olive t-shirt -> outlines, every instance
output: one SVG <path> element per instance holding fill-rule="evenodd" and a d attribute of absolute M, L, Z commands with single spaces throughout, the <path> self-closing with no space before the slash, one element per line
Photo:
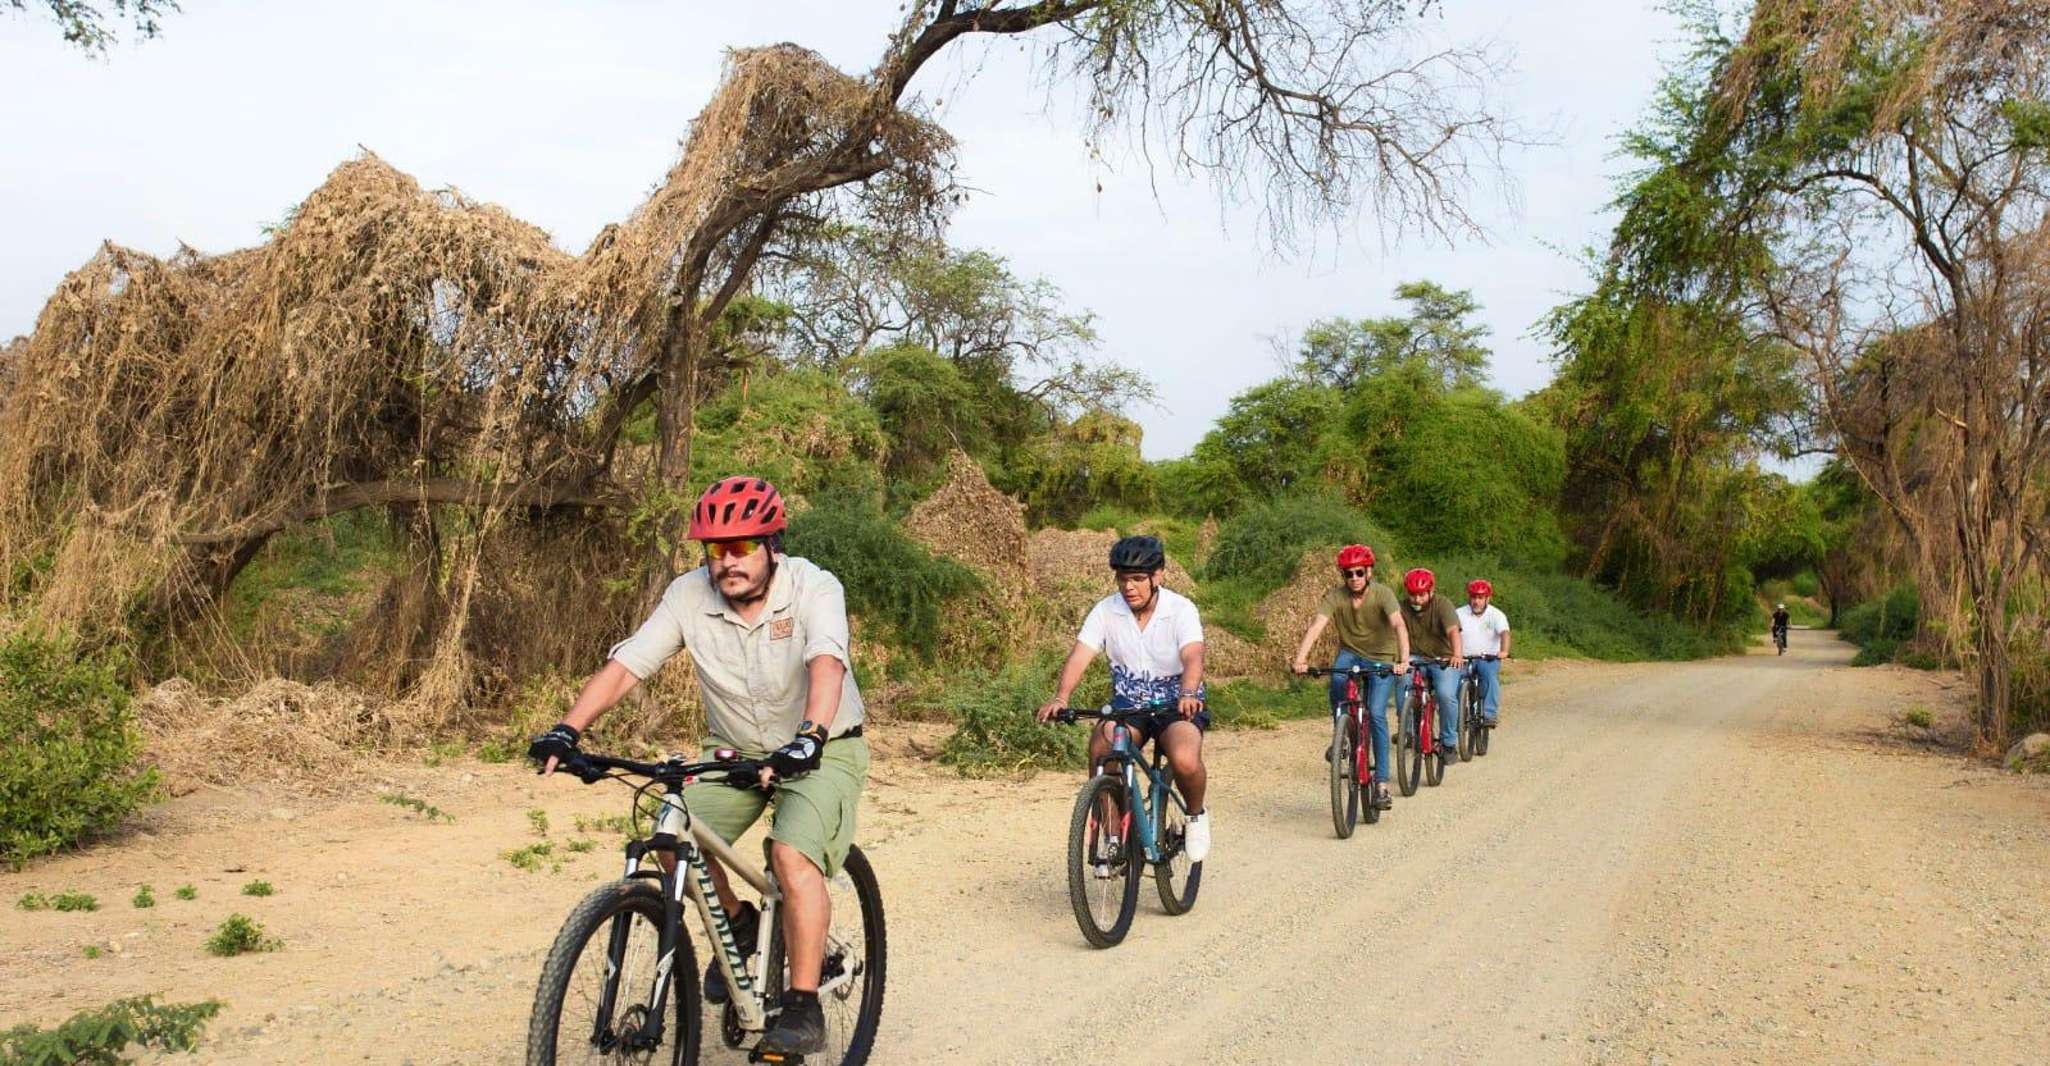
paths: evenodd
<path fill-rule="evenodd" d="M 1456 629 L 1459 624 L 1455 607 L 1445 596 L 1433 593 L 1420 608 L 1406 596 L 1401 601 L 1413 655 L 1447 658 L 1453 651 L 1447 628 Z"/>
<path fill-rule="evenodd" d="M 1392 662 L 1400 652 L 1397 636 L 1389 617 L 1400 609 L 1396 596 L 1388 586 L 1369 583 L 1357 608 L 1344 586 L 1332 588 L 1318 608 L 1318 613 L 1331 619 L 1341 646 L 1377 662 Z"/>

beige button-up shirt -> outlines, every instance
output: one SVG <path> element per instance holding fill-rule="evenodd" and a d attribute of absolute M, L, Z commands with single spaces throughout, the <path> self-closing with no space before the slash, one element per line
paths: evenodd
<path fill-rule="evenodd" d="M 640 679 L 646 679 L 679 650 L 687 649 L 695 666 L 709 729 L 713 735 L 746 751 L 765 753 L 791 741 L 804 718 L 809 688 L 808 661 L 820 655 L 832 655 L 848 667 L 830 735 L 837 737 L 862 723 L 864 706 L 852 673 L 849 632 L 843 586 L 834 575 L 803 558 L 780 556 L 762 614 L 751 624 L 742 620 L 712 583 L 707 570 L 701 567 L 673 580 L 648 620 L 630 637 L 611 648 L 610 655 Z"/>

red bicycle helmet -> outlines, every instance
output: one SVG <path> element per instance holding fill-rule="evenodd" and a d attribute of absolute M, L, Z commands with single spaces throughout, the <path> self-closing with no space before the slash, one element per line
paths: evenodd
<path fill-rule="evenodd" d="M 1371 567 L 1376 560 L 1371 548 L 1360 543 L 1344 546 L 1338 553 L 1336 559 L 1336 566 L 1342 570 L 1360 567 Z"/>
<path fill-rule="evenodd" d="M 1435 576 L 1429 569 L 1417 568 L 1408 571 L 1404 577 L 1404 586 L 1406 591 L 1412 594 L 1422 595 L 1431 593 L 1435 586 Z"/>
<path fill-rule="evenodd" d="M 1492 596 L 1493 591 L 1490 583 L 1485 579 L 1475 579 L 1468 584 L 1466 593 L 1470 596 Z"/>
<path fill-rule="evenodd" d="M 766 480 L 736 475 L 716 482 L 705 491 L 694 508 L 687 534 L 689 539 L 701 541 L 732 540 L 767 536 L 784 530 L 787 525 L 786 509 L 776 488 Z"/>

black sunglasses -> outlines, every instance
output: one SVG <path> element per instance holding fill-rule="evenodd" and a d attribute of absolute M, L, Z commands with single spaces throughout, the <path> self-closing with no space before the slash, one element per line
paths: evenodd
<path fill-rule="evenodd" d="M 1370 569 L 1365 568 L 1344 569 L 1343 573 L 1347 578 L 1358 577 L 1364 578 L 1370 576 Z"/>

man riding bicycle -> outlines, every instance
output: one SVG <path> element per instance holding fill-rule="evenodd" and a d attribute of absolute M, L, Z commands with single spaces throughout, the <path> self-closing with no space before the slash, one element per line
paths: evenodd
<path fill-rule="evenodd" d="M 1467 586 L 1468 602 L 1456 610 L 1461 632 L 1461 651 L 1470 656 L 1496 655 L 1501 660 L 1509 659 L 1512 635 L 1506 616 L 1500 609 L 1491 605 L 1492 584 L 1484 579 L 1475 579 Z M 1474 659 L 1470 661 L 1483 702 L 1482 718 L 1491 729 L 1499 724 L 1500 660 Z"/>
<path fill-rule="evenodd" d="M 1404 618 L 1409 632 L 1410 648 L 1436 695 L 1438 710 L 1440 768 L 1458 762 L 1458 684 L 1464 665 L 1461 630 L 1456 610 L 1450 601 L 1435 591 L 1435 575 L 1429 569 L 1415 568 L 1404 574 Z"/>
<path fill-rule="evenodd" d="M 726 747 L 767 763 L 757 790 L 708 783 L 689 786 L 685 798 L 692 815 L 730 843 L 762 816 L 773 784 L 775 811 L 765 850 L 784 897 L 784 940 L 788 947 L 789 982 L 776 1023 L 762 1036 L 758 1050 L 797 1056 L 819 1050 L 824 1041 L 824 1019 L 817 994 L 831 915 L 827 884 L 849 852 L 870 753 L 862 734 L 863 703 L 850 670 L 849 630 L 842 584 L 829 571 L 782 551 L 787 512 L 776 488 L 761 479 L 731 476 L 712 485 L 695 505 L 687 536 L 703 544 L 707 563 L 673 580 L 648 619 L 632 636 L 611 648 L 609 662 L 589 679 L 561 723 L 534 740 L 528 752 L 546 774 L 575 755 L 583 730 L 680 650 L 688 650 L 698 680 L 707 726 L 706 751 Z M 722 866 L 711 864 L 715 887 L 742 952 L 751 954 L 757 942 L 758 910 L 736 899 Z M 729 996 L 716 962 L 707 966 L 705 999 L 722 1004 Z"/>
<path fill-rule="evenodd" d="M 1068 703 L 1096 654 L 1108 652 L 1114 709 L 1129 709 L 1162 702 L 1172 703 L 1179 720 L 1156 719 L 1132 724 L 1139 748 L 1152 739 L 1167 760 L 1190 815 L 1186 828 L 1185 852 L 1192 864 L 1204 861 L 1211 844 L 1205 801 L 1207 774 L 1202 758 L 1202 735 L 1211 721 L 1204 704 L 1204 637 L 1196 604 L 1159 584 L 1165 561 L 1163 544 L 1152 536 L 1130 536 L 1117 541 L 1108 556 L 1118 591 L 1097 603 L 1087 616 L 1075 644 L 1060 671 L 1056 697 L 1036 713 L 1039 721 L 1050 721 Z M 1112 749 L 1114 723 L 1104 721 L 1092 732 L 1088 749 L 1092 766 L 1098 764 Z"/>
<path fill-rule="evenodd" d="M 1292 664 L 1296 674 L 1309 672 L 1308 656 L 1327 626 L 1336 623 L 1338 650 L 1332 666 L 1334 670 L 1386 667 L 1399 677 L 1409 669 L 1410 642 L 1397 598 L 1388 587 L 1370 583 L 1375 556 L 1368 546 L 1356 544 L 1342 548 L 1335 559 L 1343 584 L 1328 591 L 1301 642 Z M 1393 805 L 1386 780 L 1390 765 L 1389 732 L 1385 710 L 1397 683 L 1391 675 L 1370 675 L 1366 678 L 1365 699 L 1369 731 L 1374 750 L 1373 804 L 1385 810 Z M 1330 699 L 1334 715 L 1346 697 L 1346 677 L 1335 675 L 1330 678 Z M 1327 751 L 1327 759 L 1342 756 Z"/>
<path fill-rule="evenodd" d="M 1790 622 L 1790 615 L 1784 602 L 1782 602 L 1777 604 L 1776 608 L 1771 617 L 1771 635 L 1776 644 L 1784 646 Z"/>

